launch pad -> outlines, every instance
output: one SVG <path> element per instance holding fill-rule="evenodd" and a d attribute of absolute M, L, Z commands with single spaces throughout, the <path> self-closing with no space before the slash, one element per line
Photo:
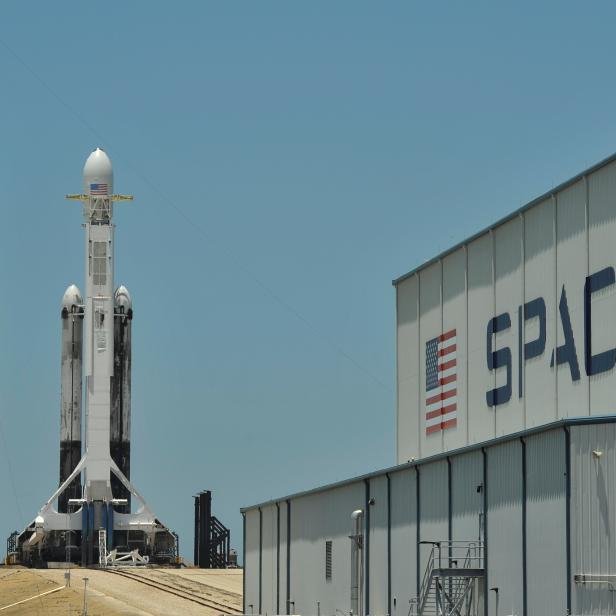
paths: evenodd
<path fill-rule="evenodd" d="M 86 161 L 83 172 L 84 192 L 66 198 L 82 201 L 84 218 L 86 293 L 84 299 L 75 284 L 67 288 L 62 303 L 62 352 L 60 485 L 16 541 L 17 558 L 22 564 L 39 565 L 55 561 L 78 562 L 83 566 L 94 565 L 168 563 L 176 559 L 177 536 L 158 520 L 130 481 L 131 345 L 132 301 L 128 291 L 123 285 L 114 290 L 114 226 L 112 222 L 114 202 L 132 200 L 131 196 L 113 194 L 113 173 L 111 161 L 103 150 L 97 148 Z M 82 428 L 82 399 L 85 403 L 84 424 Z"/>

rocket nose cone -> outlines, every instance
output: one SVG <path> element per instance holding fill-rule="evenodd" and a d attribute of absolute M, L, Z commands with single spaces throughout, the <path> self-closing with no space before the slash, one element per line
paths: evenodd
<path fill-rule="evenodd" d="M 102 149 L 98 148 L 90 154 L 86 161 L 83 171 L 84 190 L 86 194 L 111 194 L 113 182 L 113 171 L 111 162 L 107 154 Z"/>
<path fill-rule="evenodd" d="M 72 284 L 66 290 L 62 299 L 62 309 L 66 308 L 70 312 L 83 304 L 83 300 L 80 291 L 76 285 Z"/>
<path fill-rule="evenodd" d="M 132 310 L 132 300 L 130 294 L 128 290 L 124 285 L 120 285 L 117 289 L 115 293 L 115 306 L 118 308 L 124 308 L 124 314 L 128 314 L 129 310 Z"/>

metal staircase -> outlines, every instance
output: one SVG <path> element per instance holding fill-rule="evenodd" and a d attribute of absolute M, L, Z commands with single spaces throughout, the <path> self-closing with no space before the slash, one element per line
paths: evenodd
<path fill-rule="evenodd" d="M 482 612 L 482 602 L 479 597 L 483 594 L 484 564 L 484 552 L 483 543 L 478 541 L 441 541 L 439 542 L 421 542 L 432 546 L 417 600 L 412 605 L 411 616 L 479 616 Z"/>

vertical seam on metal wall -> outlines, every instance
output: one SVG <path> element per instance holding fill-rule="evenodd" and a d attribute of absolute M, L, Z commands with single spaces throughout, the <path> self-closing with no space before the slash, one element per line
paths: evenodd
<path fill-rule="evenodd" d="M 564 426 L 565 436 L 565 457 L 566 479 L 566 577 L 566 601 L 567 613 L 570 614 L 572 601 L 571 594 L 571 441 L 569 428 Z"/>
<path fill-rule="evenodd" d="M 417 281 L 417 363 L 417 368 L 419 371 L 419 375 L 421 375 L 421 343 L 421 312 L 420 314 L 421 304 L 420 298 L 421 292 L 421 281 L 419 272 L 416 273 Z M 420 409 L 417 415 L 417 420 L 418 448 L 417 457 L 421 459 L 422 451 L 422 438 L 423 438 L 421 422 L 422 412 L 421 413 L 422 403 L 421 397 L 422 389 L 421 377 L 417 389 L 417 409 Z"/>
<path fill-rule="evenodd" d="M 287 560 L 286 573 L 287 577 L 286 586 L 286 614 L 290 614 L 290 596 L 291 578 L 290 576 L 291 572 L 290 568 L 291 556 L 291 500 L 286 500 L 287 520 L 287 539 L 286 537 L 287 545 Z"/>
<path fill-rule="evenodd" d="M 420 531 L 421 516 L 420 511 L 421 504 L 420 493 L 420 469 L 418 465 L 415 466 L 416 474 L 416 594 L 419 598 L 420 586 L 420 554 L 419 549 L 421 536 Z"/>
<path fill-rule="evenodd" d="M 522 454 L 522 560 L 523 606 L 523 615 L 527 616 L 528 612 L 527 601 L 527 474 L 526 443 L 524 438 L 521 438 Z"/>
<path fill-rule="evenodd" d="M 447 456 L 447 469 L 448 497 L 448 539 L 449 543 L 448 554 L 448 565 L 449 567 L 453 556 L 452 549 L 452 510 L 452 468 L 450 456 Z M 452 595 L 453 588 L 451 579 L 450 578 L 449 587 L 449 593 Z"/>
<path fill-rule="evenodd" d="M 590 276 L 590 232 L 589 228 L 590 224 L 589 199 L 590 199 L 589 192 L 589 184 L 588 177 L 584 174 L 585 202 L 585 231 L 586 253 L 586 276 Z M 591 382 L 589 377 L 586 381 L 587 385 L 587 389 L 588 415 L 591 415 Z"/>
<path fill-rule="evenodd" d="M 262 519 L 262 510 L 259 506 L 259 584 L 258 603 L 259 615 L 262 611 L 262 549 L 263 545 L 262 538 L 262 532 L 263 528 Z"/>
<path fill-rule="evenodd" d="M 400 437 L 400 397 L 399 392 L 400 370 L 399 347 L 399 296 L 399 289 L 397 285 L 395 288 L 395 309 L 396 313 L 395 328 L 395 342 L 396 364 L 396 428 L 395 445 L 396 449 L 395 453 L 396 457 L 396 463 L 400 464 L 400 447 L 399 443 Z"/>
<path fill-rule="evenodd" d="M 484 531 L 483 535 L 484 553 L 485 586 L 484 591 L 484 614 L 488 615 L 489 600 L 488 581 L 488 512 L 487 489 L 487 450 L 482 446 L 483 468 L 483 518 Z"/>
<path fill-rule="evenodd" d="M 280 594 L 280 505 L 277 501 L 276 505 L 277 515 L 277 519 L 276 523 L 277 527 L 277 538 L 276 561 L 276 613 L 280 614 L 279 604 Z"/>
<path fill-rule="evenodd" d="M 469 300 L 468 277 L 468 245 L 464 244 L 465 262 L 465 289 L 466 311 L 465 317 L 466 319 L 466 352 L 467 358 L 465 362 L 465 370 L 466 376 L 465 381 L 466 407 L 465 405 L 466 423 L 466 444 L 470 443 L 470 424 L 469 417 L 470 419 L 469 406 L 469 363 L 468 359 L 469 349 L 469 323 L 468 312 Z"/>
<path fill-rule="evenodd" d="M 492 316 L 496 318 L 496 261 L 495 238 L 495 234 L 493 229 L 490 229 L 491 249 L 491 263 L 492 285 L 492 291 L 493 309 Z M 497 433 L 496 412 L 493 410 L 493 431 L 492 438 L 496 437 Z M 497 370 L 492 370 L 492 387 L 496 390 L 496 376 Z M 492 344 L 493 344 L 496 337 L 493 333 Z"/>
<path fill-rule="evenodd" d="M 364 578 L 365 588 L 364 595 L 365 601 L 364 610 L 364 614 L 370 614 L 370 532 L 371 528 L 370 511 L 370 479 L 364 479 L 365 489 L 365 507 L 366 511 L 365 520 L 365 551 L 364 562 L 365 574 Z"/>
<path fill-rule="evenodd" d="M 391 481 L 390 474 L 386 472 L 387 488 L 387 595 L 388 615 L 391 616 Z"/>
<path fill-rule="evenodd" d="M 525 430 L 527 426 L 527 418 L 525 392 L 526 377 L 525 370 L 524 352 L 525 330 L 524 306 L 526 301 L 526 287 L 525 283 L 526 269 L 525 219 L 524 213 L 520 213 L 521 225 L 521 268 L 522 290 L 521 312 L 522 318 L 519 324 L 519 345 L 518 349 L 519 363 L 519 390 L 522 400 L 524 423 Z"/>
<path fill-rule="evenodd" d="M 448 476 L 448 540 L 452 542 L 452 467 L 451 460 L 450 456 L 447 456 Z"/>
<path fill-rule="evenodd" d="M 555 289 L 555 297 L 554 312 L 555 316 L 554 323 L 554 333 L 555 337 L 554 342 L 554 376 L 555 398 L 555 418 L 557 419 L 559 415 L 558 392 L 558 373 L 557 350 L 558 346 L 559 296 L 558 265 L 558 252 L 557 248 L 558 236 L 557 203 L 556 195 L 552 193 L 551 197 L 553 205 L 553 232 L 554 254 Z"/>
<path fill-rule="evenodd" d="M 444 260 L 439 258 L 440 270 L 440 283 L 439 287 L 440 299 L 440 318 L 441 316 L 440 333 L 443 334 L 444 332 Z M 441 451 L 445 451 L 445 431 L 441 428 L 440 432 L 441 442 Z M 443 388 L 441 384 L 439 393 L 442 394 Z M 419 413 L 423 414 L 423 410 Z"/>
<path fill-rule="evenodd" d="M 247 581 L 246 573 L 247 569 L 246 546 L 246 513 L 242 513 L 243 523 L 243 575 L 242 584 L 243 588 L 242 607 L 243 613 L 246 614 L 246 579 Z"/>

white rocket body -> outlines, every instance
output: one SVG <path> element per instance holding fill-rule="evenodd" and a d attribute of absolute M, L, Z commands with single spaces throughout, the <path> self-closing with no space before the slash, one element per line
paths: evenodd
<path fill-rule="evenodd" d="M 91 198 L 84 202 L 85 234 L 85 261 L 86 284 L 85 291 L 84 348 L 85 406 L 86 412 L 85 451 L 89 461 L 85 471 L 84 498 L 89 501 L 111 499 L 110 472 L 110 410 L 111 406 L 110 383 L 113 375 L 114 309 L 114 255 L 112 214 L 113 174 L 111 163 L 105 152 L 97 148 L 88 158 L 84 167 L 84 194 Z"/>

